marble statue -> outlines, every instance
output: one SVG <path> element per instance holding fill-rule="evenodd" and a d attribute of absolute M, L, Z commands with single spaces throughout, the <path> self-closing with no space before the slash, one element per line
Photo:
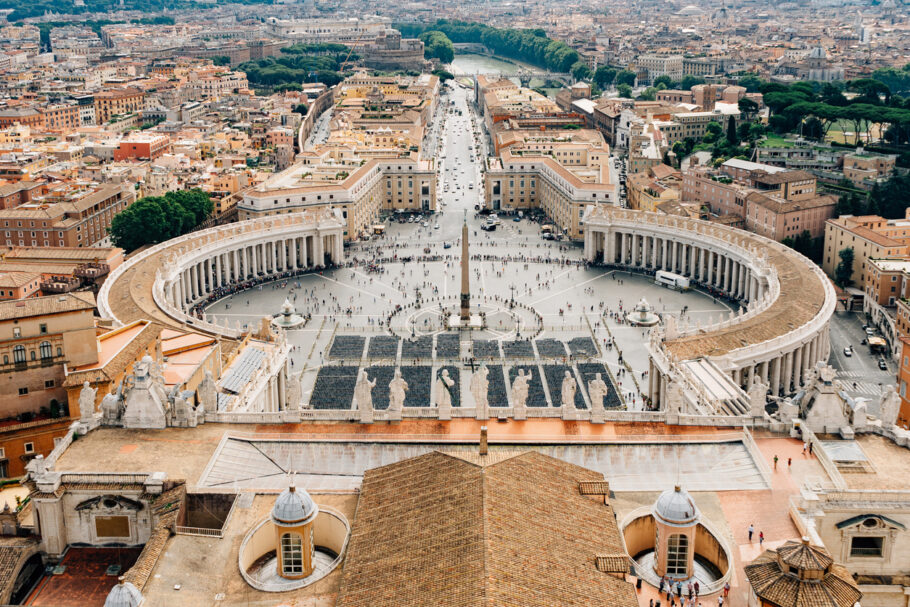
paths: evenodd
<path fill-rule="evenodd" d="M 678 414 L 682 412 L 684 405 L 684 396 L 682 383 L 678 380 L 671 380 L 667 389 L 667 399 L 666 412 L 672 414 Z"/>
<path fill-rule="evenodd" d="M 524 409 L 525 407 L 529 392 L 529 383 L 533 378 L 533 372 L 529 370 L 526 376 L 523 369 L 519 369 L 518 374 L 513 381 L 511 389 L 512 403 L 513 408 L 517 408 Z"/>
<path fill-rule="evenodd" d="M 576 381 L 572 375 L 571 371 L 566 370 L 564 374 L 564 378 L 562 382 L 561 391 L 561 405 L 568 409 L 575 409 L 575 397 L 577 389 Z"/>
<path fill-rule="evenodd" d="M 211 371 L 207 369 L 204 374 L 204 378 L 200 383 L 197 389 L 199 403 L 205 412 L 215 412 L 217 409 L 217 398 L 216 385 L 212 375 Z"/>
<path fill-rule="evenodd" d="M 488 406 L 489 406 L 488 397 L 489 380 L 488 377 L 489 371 L 485 363 L 472 376 L 470 384 L 470 390 L 475 402 L 476 412 L 477 419 L 486 419 Z"/>
<path fill-rule="evenodd" d="M 125 407 L 122 416 L 123 425 L 127 428 L 147 428 L 162 429 L 167 426 L 170 405 L 160 373 L 150 356 L 146 355 L 136 364 L 134 374 L 125 379 L 126 388 L 124 392 Z"/>
<path fill-rule="evenodd" d="M 592 412 L 600 411 L 604 410 L 603 400 L 608 393 L 608 387 L 601 377 L 601 373 L 597 373 L 595 379 L 591 380 L 588 385 L 588 392 L 591 402 Z"/>
<path fill-rule="evenodd" d="M 852 419 L 852 426 L 854 430 L 861 430 L 867 427 L 868 420 L 867 416 L 868 404 L 868 399 L 862 398 L 856 398 L 854 401 L 854 406 L 851 417 Z"/>
<path fill-rule="evenodd" d="M 389 411 L 400 415 L 402 410 L 406 395 L 409 388 L 407 381 L 402 378 L 400 369 L 396 368 L 394 373 L 394 377 L 389 384 Z"/>
<path fill-rule="evenodd" d="M 451 388 L 454 384 L 454 380 L 450 378 L 449 373 L 447 369 L 443 369 L 440 374 L 436 382 L 435 399 L 435 406 L 441 409 L 446 408 L 450 408 L 452 405 L 452 401 Z"/>
<path fill-rule="evenodd" d="M 291 411 L 297 411 L 301 408 L 302 394 L 301 380 L 303 371 L 302 371 L 297 374 L 291 374 L 288 376 L 287 403 L 286 410 Z"/>
<path fill-rule="evenodd" d="M 376 383 L 375 379 L 370 382 L 365 369 L 361 369 L 355 387 L 354 394 L 357 408 L 363 411 L 368 410 L 372 410 L 373 406 L 371 392 Z"/>
<path fill-rule="evenodd" d="M 106 425 L 114 425 L 119 423 L 122 411 L 122 400 L 119 393 L 110 393 L 104 396 L 101 403 L 102 423 Z"/>
<path fill-rule="evenodd" d="M 894 385 L 889 385 L 884 388 L 879 401 L 879 417 L 882 423 L 883 430 L 890 428 L 896 423 L 900 407 L 901 402 L 900 398 L 896 392 Z"/>
<path fill-rule="evenodd" d="M 92 388 L 89 382 L 85 381 L 79 395 L 78 401 L 80 413 L 80 420 L 84 422 L 91 421 L 95 413 L 95 399 L 97 390 Z"/>
<path fill-rule="evenodd" d="M 754 376 L 752 384 L 749 387 L 748 394 L 750 406 L 750 415 L 753 417 L 763 417 L 765 412 L 766 397 L 769 386 L 763 383 L 759 377 Z"/>

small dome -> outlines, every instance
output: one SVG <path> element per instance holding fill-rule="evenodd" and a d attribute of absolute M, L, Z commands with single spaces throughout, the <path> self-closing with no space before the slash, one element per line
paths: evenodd
<path fill-rule="evenodd" d="M 675 486 L 673 490 L 667 490 L 660 495 L 653 507 L 653 513 L 659 522 L 675 526 L 688 526 L 697 522 L 701 515 L 690 494 L 679 486 Z"/>
<path fill-rule="evenodd" d="M 271 512 L 272 521 L 276 524 L 282 526 L 294 526 L 306 523 L 313 519 L 318 512 L 318 507 L 306 491 L 291 485 L 277 498 Z"/>
<path fill-rule="evenodd" d="M 118 584 L 110 590 L 103 607 L 137 607 L 142 603 L 143 597 L 140 591 L 132 583 L 124 581 L 124 577 L 120 576 Z"/>

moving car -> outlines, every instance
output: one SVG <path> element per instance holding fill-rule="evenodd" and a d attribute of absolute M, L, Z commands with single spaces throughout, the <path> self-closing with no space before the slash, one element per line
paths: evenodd
<path fill-rule="evenodd" d="M 886 362 L 882 359 L 881 358 L 878 362 L 878 366 L 880 370 L 884 370 L 887 371 L 888 369 Z"/>
<path fill-rule="evenodd" d="M 849 357 L 853 355 L 852 347 L 848 347 L 845 347 L 843 351 L 845 356 Z"/>

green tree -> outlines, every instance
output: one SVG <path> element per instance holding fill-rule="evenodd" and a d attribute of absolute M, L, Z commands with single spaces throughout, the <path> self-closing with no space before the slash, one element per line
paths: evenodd
<path fill-rule="evenodd" d="M 736 146 L 739 142 L 735 118 L 732 114 L 728 117 L 727 130 L 727 139 L 731 145 Z"/>
<path fill-rule="evenodd" d="M 706 126 L 706 131 L 703 140 L 706 143 L 713 143 L 717 141 L 720 137 L 721 133 L 723 132 L 723 128 L 720 123 L 713 121 Z"/>
<path fill-rule="evenodd" d="M 627 70 L 622 70 L 616 74 L 615 81 L 617 85 L 623 85 L 634 86 L 636 78 L 636 76 L 634 72 Z"/>
<path fill-rule="evenodd" d="M 433 30 L 422 33 L 417 37 L 424 42 L 424 56 L 429 59 L 434 58 L 438 59 L 442 63 L 451 63 L 454 58 L 454 47 L 452 42 L 445 33 L 437 30 Z"/>
<path fill-rule="evenodd" d="M 677 83 L 668 75 L 661 75 L 654 79 L 653 84 L 656 87 L 662 84 L 664 85 L 664 89 L 673 89 Z"/>
<path fill-rule="evenodd" d="M 170 192 L 161 197 L 148 197 L 140 199 L 113 217 L 109 231 L 113 244 L 130 252 L 148 244 L 155 244 L 189 232 L 211 214 L 213 205 L 207 193 L 199 189 Z"/>
<path fill-rule="evenodd" d="M 647 87 L 637 98 L 638 100 L 653 101 L 656 99 L 656 95 L 657 89 L 654 87 Z"/>
<path fill-rule="evenodd" d="M 759 107 L 757 103 L 751 99 L 744 97 L 738 101 L 738 107 L 740 111 L 743 115 L 749 119 L 751 119 L 757 114 Z"/>
<path fill-rule="evenodd" d="M 433 74 L 437 76 L 443 83 L 449 80 L 454 79 L 454 75 L 450 72 L 442 69 L 433 70 Z"/>
<path fill-rule="evenodd" d="M 838 255 L 840 260 L 835 269 L 835 274 L 834 283 L 843 288 L 849 287 L 852 283 L 852 278 L 854 258 L 854 250 L 849 247 L 839 251 Z"/>
<path fill-rule="evenodd" d="M 705 83 L 705 79 L 700 77 L 695 76 L 687 75 L 680 81 L 679 88 L 683 90 L 691 90 L 692 87 L 696 85 Z"/>
<path fill-rule="evenodd" d="M 581 61 L 577 61 L 571 68 L 571 72 L 576 81 L 585 80 L 591 77 L 591 71 L 587 64 Z"/>
<path fill-rule="evenodd" d="M 631 98 L 632 94 L 632 87 L 626 84 L 619 84 L 616 88 L 620 98 Z"/>
<path fill-rule="evenodd" d="M 230 58 L 227 56 L 220 55 L 222 56 L 214 56 L 210 58 L 215 66 L 230 66 Z"/>
<path fill-rule="evenodd" d="M 599 66 L 595 72 L 593 78 L 595 83 L 602 88 L 605 88 L 613 83 L 617 73 L 617 70 L 611 67 L 605 66 Z"/>

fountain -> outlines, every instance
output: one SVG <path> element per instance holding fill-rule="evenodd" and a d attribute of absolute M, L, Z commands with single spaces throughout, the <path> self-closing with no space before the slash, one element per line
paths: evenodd
<path fill-rule="evenodd" d="M 297 313 L 292 303 L 287 298 L 281 308 L 280 313 L 273 316 L 271 321 L 274 326 L 284 329 L 291 329 L 296 328 L 302 325 L 306 322 L 305 318 Z"/>
<path fill-rule="evenodd" d="M 651 305 L 650 305 L 643 296 L 630 312 L 626 314 L 626 319 L 632 324 L 639 326 L 652 326 L 658 324 L 660 320 L 657 314 L 655 314 Z"/>

